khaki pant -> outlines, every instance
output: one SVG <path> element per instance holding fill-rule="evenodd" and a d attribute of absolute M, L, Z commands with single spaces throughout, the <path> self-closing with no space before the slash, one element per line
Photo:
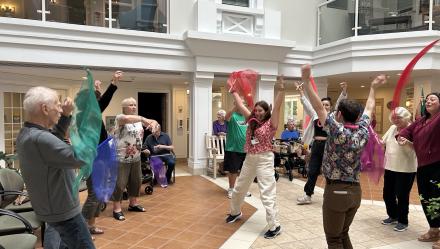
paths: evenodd
<path fill-rule="evenodd" d="M 141 180 L 141 161 L 136 161 L 138 162 L 126 163 L 119 162 L 118 171 L 118 175 L 116 184 L 115 189 L 111 198 L 112 201 L 122 201 L 124 191 L 127 187 L 128 197 L 140 197 L 140 188 L 142 183 Z"/>
<path fill-rule="evenodd" d="M 243 204 L 245 196 L 256 175 L 258 180 L 258 184 L 263 205 L 266 210 L 266 219 L 270 230 L 280 225 L 278 218 L 278 211 L 276 203 L 276 183 L 274 175 L 274 156 L 273 152 L 263 152 L 265 153 L 253 154 L 247 154 L 240 174 L 237 180 L 231 199 L 231 215 L 238 215 L 241 211 L 241 205 Z"/>
<path fill-rule="evenodd" d="M 353 248 L 348 234 L 349 228 L 360 205 L 362 192 L 360 185 L 354 185 L 343 183 L 335 183 L 329 184 L 327 183 L 325 187 L 323 205 L 323 220 L 324 230 L 328 246 L 328 249 L 351 249 Z"/>

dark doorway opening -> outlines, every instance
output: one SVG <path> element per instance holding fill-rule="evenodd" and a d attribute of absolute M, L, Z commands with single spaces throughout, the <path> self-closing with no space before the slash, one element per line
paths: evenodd
<path fill-rule="evenodd" d="M 167 112 L 166 114 L 167 106 L 167 93 L 138 93 L 138 114 L 149 119 L 153 119 L 157 121 L 161 125 L 161 129 L 163 132 L 167 132 L 167 118 L 166 120 Z M 152 132 L 146 131 L 145 137 Z"/>

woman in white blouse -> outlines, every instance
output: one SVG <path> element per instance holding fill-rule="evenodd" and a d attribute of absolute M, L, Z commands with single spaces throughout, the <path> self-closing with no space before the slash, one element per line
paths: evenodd
<path fill-rule="evenodd" d="M 382 224 L 387 225 L 395 224 L 394 230 L 401 232 L 406 230 L 408 226 L 409 198 L 411 189 L 415 178 L 417 167 L 417 158 L 411 143 L 400 147 L 395 137 L 399 132 L 400 130 L 405 128 L 411 124 L 411 113 L 406 109 L 402 107 L 397 107 L 394 112 L 391 113 L 390 118 L 392 125 L 382 138 L 385 146 L 385 170 L 384 179 L 383 198 L 385 202 L 388 218 L 382 221 Z"/>

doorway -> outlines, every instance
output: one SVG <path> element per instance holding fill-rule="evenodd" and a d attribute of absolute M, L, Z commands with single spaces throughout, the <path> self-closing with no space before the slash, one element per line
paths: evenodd
<path fill-rule="evenodd" d="M 167 132 L 167 118 L 166 120 L 167 112 L 167 93 L 143 93 L 139 92 L 138 95 L 138 114 L 149 119 L 153 119 L 157 121 L 161 126 L 163 132 Z M 152 133 L 147 131 L 150 135 Z M 149 134 L 145 134 L 145 136 Z"/>

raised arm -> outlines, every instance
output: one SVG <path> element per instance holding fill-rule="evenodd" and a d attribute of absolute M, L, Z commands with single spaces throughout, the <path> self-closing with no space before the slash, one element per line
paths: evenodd
<path fill-rule="evenodd" d="M 158 125 L 158 123 L 157 121 L 152 119 L 148 119 L 138 115 L 131 115 L 120 114 L 117 118 L 117 123 L 119 126 L 131 123 L 142 122 L 143 126 L 147 127 L 148 129 L 152 129 Z"/>
<path fill-rule="evenodd" d="M 295 81 L 294 83 L 296 87 L 300 94 L 300 100 L 304 108 L 304 110 L 308 116 L 309 115 L 314 120 L 318 118 L 316 113 L 313 108 L 306 96 L 305 97 L 303 86 L 299 84 L 301 83 Z"/>
<path fill-rule="evenodd" d="M 341 92 L 341 93 L 338 98 L 336 102 L 334 110 L 338 110 L 338 108 L 340 101 L 344 100 L 342 99 L 347 99 L 347 83 L 345 82 L 341 82 L 340 85 L 342 91 Z"/>
<path fill-rule="evenodd" d="M 321 102 L 320 98 L 316 92 L 315 93 L 309 81 L 311 73 L 311 68 L 309 64 L 305 64 L 307 65 L 302 66 L 301 70 L 302 72 L 302 79 L 304 83 L 304 88 L 308 95 L 310 99 L 311 104 L 316 113 L 321 124 L 325 124 L 326 119 L 328 114 Z"/>
<path fill-rule="evenodd" d="M 225 118 L 225 120 L 229 122 L 231 117 L 234 111 L 235 113 L 237 110 L 237 108 L 235 103 L 234 101 L 234 106 L 230 111 L 226 113 Z"/>
<path fill-rule="evenodd" d="M 237 110 L 247 119 L 251 114 L 251 112 L 245 107 L 241 98 L 238 94 L 237 92 L 232 92 L 232 95 L 235 101 Z M 251 108 L 253 108 L 252 106 Z"/>
<path fill-rule="evenodd" d="M 67 131 L 70 125 L 71 119 L 71 115 L 74 108 L 73 100 L 71 98 L 67 97 L 64 101 L 62 105 L 62 109 L 63 111 L 61 116 L 57 124 L 53 127 L 52 131 L 52 135 L 53 134 L 62 140 L 66 138 L 67 135 Z"/>
<path fill-rule="evenodd" d="M 386 76 L 383 74 L 381 74 L 377 76 L 376 77 L 371 83 L 369 95 L 365 106 L 364 114 L 368 116 L 370 119 L 372 116 L 372 114 L 375 108 L 375 90 L 380 86 L 386 83 Z"/>
<path fill-rule="evenodd" d="M 274 102 L 271 119 L 272 127 L 275 129 L 277 129 L 280 115 L 281 104 L 283 103 L 285 95 L 284 80 L 283 76 L 279 76 L 277 80 L 278 82 L 278 92 Z"/>
<path fill-rule="evenodd" d="M 101 97 L 98 102 L 102 113 L 105 110 L 109 104 L 111 100 L 113 95 L 117 89 L 117 84 L 122 77 L 123 76 L 123 72 L 121 71 L 115 71 L 112 77 L 111 83 Z"/>

